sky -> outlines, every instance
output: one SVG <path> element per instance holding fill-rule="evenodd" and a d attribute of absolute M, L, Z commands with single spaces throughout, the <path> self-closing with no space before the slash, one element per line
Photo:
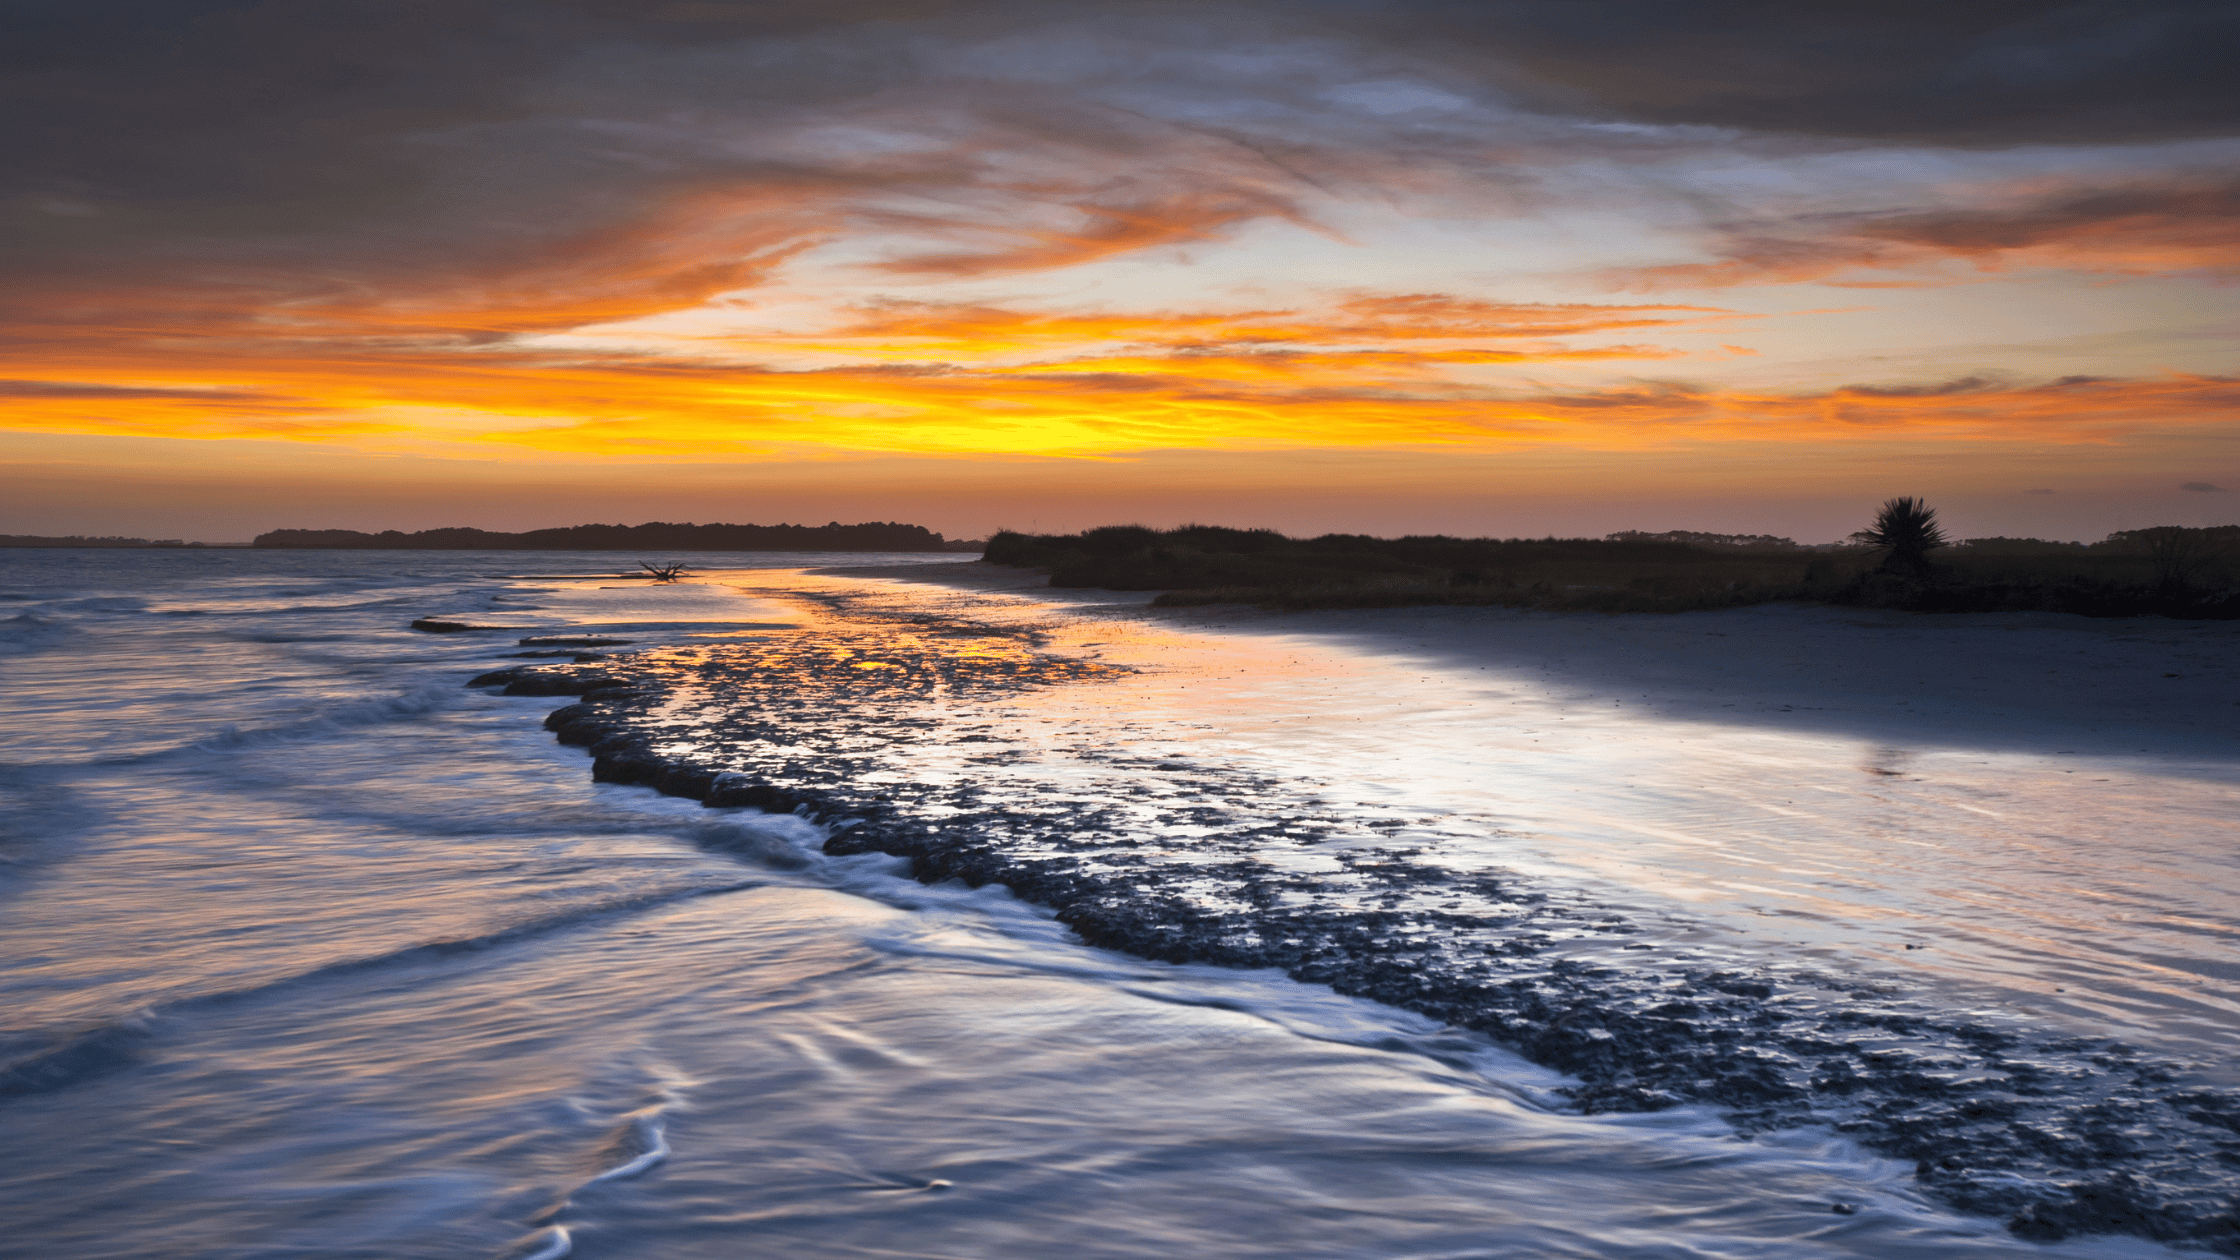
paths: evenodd
<path fill-rule="evenodd" d="M 1129 522 L 1502 536 L 1680 529 L 1841 538 L 1895 494 L 1927 497 L 1957 534 L 2096 539 L 2117 528 L 2240 523 L 2240 2 L 1477 0 L 992 0 L 0 1 L 0 340 L 0 532 L 240 540 L 272 528 L 534 528 L 594 521 L 911 521 L 956 537 Z"/>

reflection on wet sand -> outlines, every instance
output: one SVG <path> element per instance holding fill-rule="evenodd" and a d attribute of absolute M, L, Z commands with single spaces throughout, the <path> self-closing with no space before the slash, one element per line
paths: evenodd
<path fill-rule="evenodd" d="M 1445 817 L 1483 865 L 1594 882 L 1605 900 L 1685 906 L 1690 918 L 1841 965 L 1899 968 L 2031 1015 L 2223 1050 L 2239 1014 L 2240 742 L 2226 714 L 2240 698 L 2240 672 L 2193 663 L 2187 705 L 2138 703 L 2122 688 L 2093 706 L 2093 677 L 2128 674 L 2156 681 L 2174 656 L 2225 652 L 2235 626 L 2164 623 L 2118 635 L 2102 625 L 2030 626 L 2035 656 L 1993 618 L 1891 619 L 1892 625 L 1836 626 L 1804 609 L 1688 617 L 1554 618 L 1476 610 L 1266 617 L 1236 609 L 1229 626 L 1181 621 L 1122 603 L 1070 613 L 1045 590 L 930 594 L 922 583 L 883 582 L 897 610 L 939 608 L 1034 629 L 1051 650 L 1137 670 L 1122 686 L 1037 692 L 1014 705 L 1046 731 L 1124 719 L 1145 755 L 1196 755 L 1327 786 L 1333 794 Z M 1816 686 L 1813 721 L 1799 724 L 1734 681 L 1777 654 L 1792 671 L 1753 670 L 1799 701 Z M 1932 708 L 1948 675 L 2014 711 L 2021 728 Z M 2044 669 L 2081 656 L 2088 680 L 2048 689 Z M 1683 655 L 1712 637 L 1740 640 L 1740 654 Z"/>
<path fill-rule="evenodd" d="M 1688 1099 L 1718 1103 L 1748 1129 L 1824 1121 L 1910 1159 L 1946 1198 L 2040 1236 L 2113 1228 L 2190 1237 L 2224 1184 L 2211 1155 L 2239 1101 L 2136 1051 L 2032 1030 L 2029 980 L 2049 965 L 2101 981 L 2064 1005 L 2079 1019 L 2113 1007 L 2183 1043 L 2188 1016 L 2214 1019 L 2230 996 L 2139 979 L 2117 943 L 2053 949 L 2074 906 L 2112 897 L 2167 896 L 2173 869 L 2213 869 L 2217 855 L 2158 841 L 2091 855 L 2096 883 L 2038 906 L 2074 872 L 2045 868 L 2044 826 L 2092 827 L 2009 766 L 1969 750 L 1862 746 L 1855 738 L 1662 716 L 1654 692 L 1635 705 L 1481 665 L 1471 675 L 1409 655 L 1344 650 L 1303 635 L 1189 630 L 998 594 L 948 595 L 836 576 L 757 590 L 810 611 L 804 631 L 748 644 L 647 652 L 626 662 L 632 684 L 595 692 L 551 721 L 563 740 L 591 746 L 599 778 L 727 804 L 803 810 L 836 828 L 827 852 L 885 851 L 912 857 L 922 878 L 1002 883 L 1048 905 L 1086 939 L 1150 957 L 1272 967 L 1486 1032 L 1582 1079 L 1568 1093 L 1589 1109 L 1653 1109 Z M 1994 1006 L 1959 1010 L 1955 991 L 1897 989 L 1862 968 L 1886 955 L 1953 954 L 1915 972 L 1994 989 Z M 2234 922 L 2214 881 L 2200 882 L 2206 912 Z M 2192 775 L 2205 814 L 2222 790 L 2214 776 Z M 2117 1136 L 2144 1126 L 2157 1134 L 2145 1147 Z M 1911 948 L 1933 923 L 1941 949 Z"/>

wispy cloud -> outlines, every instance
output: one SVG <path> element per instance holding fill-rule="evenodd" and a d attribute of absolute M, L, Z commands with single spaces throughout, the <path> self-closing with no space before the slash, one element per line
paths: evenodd
<path fill-rule="evenodd" d="M 504 343 L 440 346 L 343 344 L 273 356 L 253 347 L 214 357 L 205 350 L 143 348 L 102 365 L 99 354 L 77 354 L 70 375 L 12 385 L 14 424 L 27 431 L 305 439 L 423 430 L 448 442 L 497 443 L 570 454 L 810 454 L 821 451 L 1095 457 L 1164 448 L 1235 449 L 1559 445 L 1585 450 L 1635 450 L 1704 442 L 1848 443 L 1888 437 L 1913 441 L 2077 445 L 2240 420 L 2240 380 L 2197 374 L 2125 379 L 2078 376 L 2037 383 L 1980 375 L 1937 381 L 1866 382 L 1810 392 L 1655 381 L 1570 390 L 1532 389 L 1513 377 L 1540 364 L 1670 359 L 1673 351 L 1648 344 L 1574 345 L 1537 338 L 1511 347 L 1403 340 L 1387 345 L 1312 344 L 1303 337 L 1286 344 L 1191 342 L 982 362 L 859 362 L 793 371 L 667 352 L 600 353 Z M 1250 318 L 1301 333 L 1297 312 L 1260 313 Z M 1573 309 L 1570 327 L 1596 319 Z"/>
<path fill-rule="evenodd" d="M 1642 292 L 1804 283 L 1919 289 L 2041 270 L 2209 278 L 2240 275 L 2240 184 L 2147 151 L 2157 141 L 2240 132 L 2229 76 L 2233 15 L 2219 5 L 1770 6 L 1750 2 L 1284 4 L 1223 0 L 1188 6 L 856 0 L 815 5 L 547 3 L 529 23 L 504 6 L 279 6 L 180 0 L 117 21 L 107 5 L 45 6 L 20 36 L 19 125 L 0 137 L 0 340 L 12 354 L 6 425 L 24 432 L 463 444 L 516 456 L 893 453 L 1097 457 L 1158 449 L 1567 447 L 1627 451 L 1680 443 L 1906 440 L 2077 445 L 2240 419 L 2230 379 L 2078 363 L 2050 382 L 1993 361 L 1895 379 L 1786 372 L 1856 352 L 1840 344 L 1757 354 L 1795 328 L 1742 302 L 1569 302 L 1604 261 L 1609 283 Z M 2089 178 L 2044 156 L 1986 168 L 1982 154 L 2094 144 L 2139 146 L 2124 178 Z M 802 319 L 726 322 L 710 303 L 742 292 Z M 1661 264 L 1644 246 L 1701 230 L 1705 254 Z M 1829 187 L 1808 160 L 1853 164 Z"/>
<path fill-rule="evenodd" d="M 876 264 L 879 270 L 893 274 L 955 278 L 1045 271 L 1160 247 L 1213 242 L 1237 227 L 1269 217 L 1300 222 L 1305 218 L 1290 199 L 1251 188 L 1181 191 L 1154 198 L 1117 202 L 1084 202 L 1058 208 L 1058 214 L 1074 221 L 1047 227 L 1035 225 L 1029 213 L 1023 222 L 1000 228 L 977 223 L 886 216 L 885 222 L 943 235 L 993 238 L 986 250 L 912 253 Z"/>
<path fill-rule="evenodd" d="M 1684 329 L 1707 318 L 1731 318 L 1736 314 L 1723 308 L 1672 304 L 1506 303 L 1439 293 L 1379 294 L 1355 292 L 1312 306 L 1227 311 L 1095 312 L 1043 311 L 991 304 L 892 300 L 859 306 L 833 329 L 764 339 L 774 345 L 788 340 L 839 349 L 879 348 L 894 353 L 954 355 L 1064 349 L 1111 343 L 1206 351 L 1220 348 L 1349 345 L 1560 337 Z"/>
<path fill-rule="evenodd" d="M 1858 237 L 1948 254 L 1988 267 L 2028 264 L 2067 267 L 2085 271 L 2162 274 L 2193 271 L 2240 276 L 2240 180 L 2226 180 L 2061 190 L 2015 204 L 1885 216 L 1864 220 L 1854 231 Z"/>
<path fill-rule="evenodd" d="M 1923 287 L 1963 282 L 1986 273 L 2017 267 L 2049 267 L 2089 273 L 2240 276 L 2240 180 L 2187 181 L 2041 191 L 2019 197 L 1987 189 L 1978 204 L 1918 212 L 1807 216 L 1790 223 L 1736 227 L 1721 233 L 1712 245 L 1717 260 L 1610 270 L 1603 275 L 1612 288 L 1641 292 L 1811 282 L 1858 288 Z"/>

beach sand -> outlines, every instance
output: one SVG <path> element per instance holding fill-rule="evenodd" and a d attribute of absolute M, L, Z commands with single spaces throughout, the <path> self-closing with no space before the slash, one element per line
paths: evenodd
<path fill-rule="evenodd" d="M 1788 605 L 1671 615 L 1564 613 L 1446 607 L 1287 613 L 1245 607 L 1149 608 L 1150 593 L 1050 589 L 1035 572 L 965 562 L 910 570 L 846 570 L 911 588 L 940 583 L 961 596 L 954 611 L 1039 625 L 1050 648 L 1145 670 L 1125 694 L 1093 701 L 1098 717 L 1127 711 L 1174 742 L 1272 774 L 1317 779 L 1338 796 L 1441 812 L 1480 836 L 1475 861 L 1584 885 L 1633 911 L 1679 906 L 1690 919 L 1781 942 L 1834 966 L 1886 968 L 2036 1017 L 2229 1052 L 2240 989 L 2240 623 L 2033 614 L 1928 615 Z"/>
<path fill-rule="evenodd" d="M 800 629 L 569 667 L 530 666 L 477 681 L 548 695 L 605 686 L 547 720 L 563 741 L 591 748 L 595 777 L 724 805 L 800 812 L 835 829 L 826 853 L 905 856 L 920 880 L 1006 885 L 1094 943 L 1148 958 L 1267 968 L 1475 1029 L 1579 1080 L 1570 1095 L 1590 1112 L 1711 1103 L 1747 1132 L 1818 1122 L 1921 1166 L 1923 1183 L 1953 1205 L 2006 1218 L 2027 1238 L 2114 1229 L 2176 1239 L 2216 1230 L 2227 1179 L 2213 1160 L 2240 1117 L 2229 1031 L 2240 1017 L 2240 741 L 2234 740 L 2233 624 L 2027 616 L 1927 617 L 1800 607 L 1617 616 L 1442 608 L 1275 614 L 1247 608 L 1151 609 L 1149 593 L 1050 590 L 1039 575 L 964 564 L 705 576 L 803 611 Z"/>
<path fill-rule="evenodd" d="M 1082 617 L 1137 619 L 1178 629 L 1290 638 L 1356 654 L 1455 672 L 1491 668 L 1541 681 L 1546 696 L 1588 709 L 1612 702 L 1644 704 L 1666 718 L 1842 735 L 1896 745 L 1961 746 L 2017 751 L 2240 762 L 2240 621 L 2174 621 L 2156 617 L 2101 619 L 2052 613 L 1923 614 L 1788 604 L 1677 614 L 1540 613 L 1498 608 L 1434 607 L 1297 612 L 1236 605 L 1166 609 L 1150 607 L 1154 593 L 1051 588 L 1040 572 L 962 561 L 952 565 L 827 570 L 1052 603 Z"/>

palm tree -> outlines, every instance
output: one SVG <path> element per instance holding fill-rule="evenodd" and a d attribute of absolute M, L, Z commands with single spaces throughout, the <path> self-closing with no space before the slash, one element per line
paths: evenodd
<path fill-rule="evenodd" d="M 1885 552 L 1882 568 L 1918 571 L 1926 571 L 1928 551 L 1947 545 L 1947 540 L 1936 520 L 1936 513 L 1923 502 L 1909 496 L 1890 499 L 1881 506 L 1871 526 L 1852 535 L 1853 539 Z"/>

